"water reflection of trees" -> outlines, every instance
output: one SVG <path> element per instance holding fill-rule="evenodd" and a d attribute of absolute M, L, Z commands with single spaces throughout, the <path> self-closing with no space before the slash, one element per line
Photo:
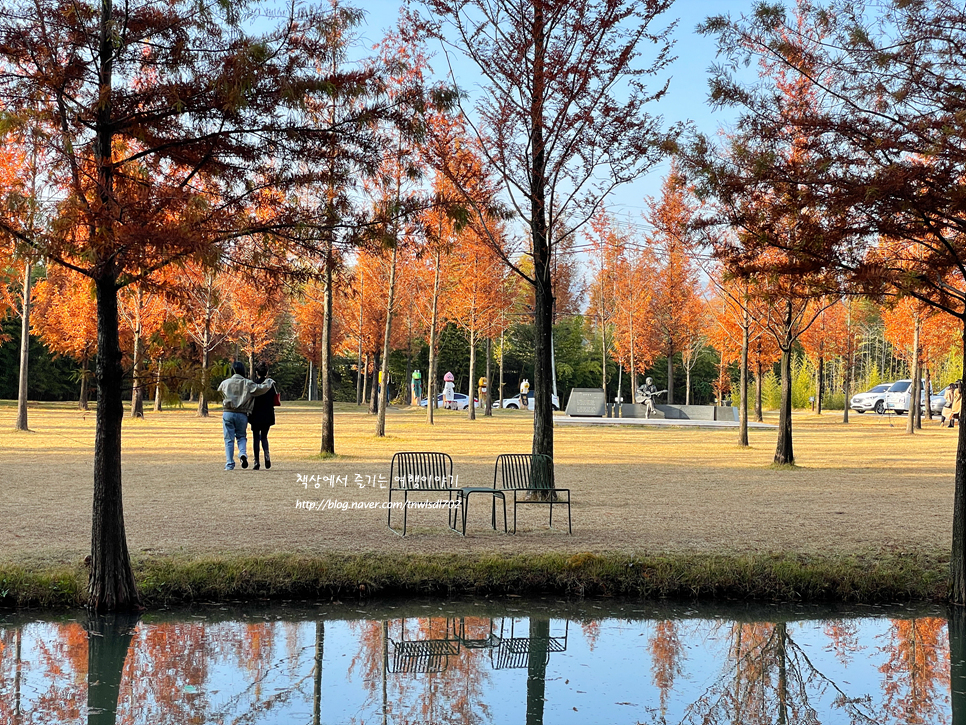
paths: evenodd
<path fill-rule="evenodd" d="M 851 698 L 837 684 L 816 668 L 802 647 L 797 644 L 787 622 L 775 623 L 733 623 L 729 625 L 729 645 L 725 663 L 717 680 L 697 701 L 687 708 L 684 723 L 752 725 L 770 725 L 774 723 L 812 725 L 820 721 L 812 701 L 829 693 L 833 696 L 834 706 L 841 716 L 837 721 L 865 725 L 881 725 L 876 709 L 868 697 Z"/>
<path fill-rule="evenodd" d="M 85 617 L 81 622 L 37 623 L 0 629 L 0 724 L 63 723 L 67 725 L 170 725 L 193 722 L 252 723 L 279 721 L 293 709 L 306 714 L 311 707 L 313 723 L 325 721 L 322 682 L 325 623 L 167 621 L 135 624 Z M 696 641 L 718 642 L 713 683 L 683 711 L 683 723 L 761 725 L 818 722 L 818 705 L 828 709 L 821 722 L 888 725 L 940 724 L 965 720 L 962 692 L 966 691 L 965 614 L 952 609 L 948 630 L 945 619 L 932 617 L 878 620 L 879 638 L 861 642 L 855 621 L 833 621 L 803 627 L 793 622 L 708 622 L 704 620 L 655 620 L 648 630 L 646 667 L 661 702 L 652 712 L 653 722 L 667 722 L 677 682 L 687 679 L 693 667 L 708 668 L 708 662 L 685 657 Z M 351 722 L 416 723 L 484 723 L 492 720 L 491 706 L 501 698 L 491 679 L 492 670 L 515 666 L 526 679 L 526 702 L 518 704 L 529 725 L 544 722 L 548 660 L 566 646 L 566 626 L 559 620 L 469 616 L 348 622 L 359 643 L 346 675 L 363 687 L 365 703 Z M 841 668 L 874 657 L 880 689 L 871 695 L 835 679 Z M 635 634 L 587 619 L 580 623 L 588 649 Z M 816 650 L 830 652 L 821 666 L 811 657 Z M 394 649 L 393 643 L 418 643 Z"/>
<path fill-rule="evenodd" d="M 481 723 L 490 719 L 490 710 L 484 698 L 488 681 L 488 649 L 455 646 L 461 625 L 464 639 L 484 640 L 491 635 L 492 619 L 484 617 L 463 617 L 458 621 L 442 617 L 429 617 L 380 621 L 361 621 L 349 623 L 359 640 L 359 648 L 349 667 L 349 674 L 358 671 L 367 694 L 366 706 L 383 714 L 383 721 L 404 725 L 410 723 Z M 415 658 L 411 667 L 391 667 L 396 653 L 389 651 L 393 643 L 418 641 L 455 642 L 450 654 Z M 354 717 L 352 722 L 362 722 Z"/>

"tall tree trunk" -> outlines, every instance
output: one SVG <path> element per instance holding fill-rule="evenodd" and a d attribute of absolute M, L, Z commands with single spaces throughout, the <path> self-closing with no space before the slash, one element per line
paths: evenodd
<path fill-rule="evenodd" d="M 324 293 L 323 304 L 324 308 L 320 365 L 322 413 L 320 454 L 324 456 L 335 456 L 334 441 L 334 413 L 332 383 L 332 346 L 331 341 L 333 309 L 333 239 L 328 232 L 325 245 Z"/>
<path fill-rule="evenodd" d="M 951 601 L 958 605 L 966 605 L 966 427 L 961 419 L 958 429 L 958 439 L 955 468 L 955 487 L 950 570 L 951 592 Z M 966 361 L 966 326 L 962 333 L 962 343 L 964 355 Z M 966 325 L 966 320 L 961 321 Z"/>
<path fill-rule="evenodd" d="M 686 378 L 685 401 L 685 405 L 690 405 L 690 391 L 691 371 L 691 367 L 686 364 L 685 366 L 686 372 Z"/>
<path fill-rule="evenodd" d="M 635 344 L 633 322 L 633 314 L 629 313 L 629 327 L 628 325 L 630 344 L 630 379 L 629 392 L 630 404 L 633 405 L 636 403 L 636 393 L 637 387 L 636 382 L 637 378 L 636 373 Z"/>
<path fill-rule="evenodd" d="M 668 347 L 667 364 L 667 405 L 674 405 L 674 368 L 673 363 L 674 351 L 673 344 L 669 343 Z"/>
<path fill-rule="evenodd" d="M 932 393 L 931 376 L 931 370 L 927 367 L 925 370 L 925 382 L 924 387 L 926 400 L 924 413 L 926 420 L 933 421 L 933 414 L 931 408 L 931 397 Z M 920 429 L 921 427 L 921 420 L 920 422 Z"/>
<path fill-rule="evenodd" d="M 502 410 L 504 395 L 504 332 L 501 331 L 500 353 L 499 370 L 499 402 Z"/>
<path fill-rule="evenodd" d="M 397 244 L 394 244 L 391 254 L 389 284 L 386 317 L 382 350 L 381 373 L 382 380 L 378 386 L 379 390 L 379 397 L 375 435 L 379 437 L 385 437 L 385 419 L 388 400 L 388 360 L 390 349 L 391 334 L 395 300 L 397 253 Z"/>
<path fill-rule="evenodd" d="M 363 401 L 366 402 L 369 400 L 369 391 L 371 379 L 369 372 L 369 355 L 367 352 L 364 357 L 363 370 Z M 370 407 L 369 413 L 373 412 Z"/>
<path fill-rule="evenodd" d="M 921 391 L 921 377 L 919 362 L 919 340 L 921 325 L 918 313 L 915 317 L 914 326 L 912 373 L 912 381 L 909 388 L 909 406 L 906 430 L 906 434 L 914 434 L 916 429 L 921 427 L 920 407 Z"/>
<path fill-rule="evenodd" d="M 534 433 L 531 452 L 553 457 L 554 450 L 551 390 L 553 297 L 551 267 L 551 243 L 547 221 L 546 196 L 546 150 L 544 144 L 544 101 L 547 90 L 544 65 L 546 49 L 544 7 L 542 3 L 535 3 L 533 25 L 533 93 L 530 110 L 532 159 L 530 196 L 531 230 L 535 288 L 534 303 L 535 322 L 534 401 Z"/>
<path fill-rule="evenodd" d="M 358 357 L 357 394 L 356 406 L 360 406 L 366 398 L 366 391 L 365 386 L 368 370 L 368 354 L 363 358 L 363 340 L 364 308 L 363 304 L 364 296 L 364 281 L 360 274 L 360 294 L 359 301 L 360 305 L 359 324 Z"/>
<path fill-rule="evenodd" d="M 739 422 L 739 446 L 749 447 L 748 424 L 748 382 L 749 324 L 749 314 L 745 306 L 742 324 L 742 336 L 740 370 L 740 381 L 739 385 L 740 393 Z"/>
<path fill-rule="evenodd" d="M 851 326 L 852 324 L 851 311 L 851 299 L 849 299 L 847 306 L 847 328 L 848 341 L 845 362 L 844 388 L 845 400 L 844 399 L 843 423 L 848 425 L 849 421 L 851 390 L 851 382 L 855 360 L 854 359 L 853 338 Z"/>
<path fill-rule="evenodd" d="M 120 611 L 136 609 L 140 604 L 128 550 L 123 515 L 121 461 L 121 436 L 124 413 L 122 395 L 123 371 L 118 331 L 119 327 L 117 292 L 114 273 L 106 271 L 95 282 L 97 295 L 98 351 L 96 376 L 98 387 L 94 460 L 94 477 L 91 566 L 89 584 L 89 607 L 96 611 Z"/>
<path fill-rule="evenodd" d="M 78 408 L 85 411 L 89 409 L 89 395 L 88 391 L 89 381 L 89 359 L 86 354 L 82 357 L 81 366 L 80 394 L 79 397 Z"/>
<path fill-rule="evenodd" d="M 28 431 L 28 415 L 27 411 L 30 326 L 31 293 L 32 283 L 32 271 L 33 265 L 29 259 L 25 263 L 25 269 L 23 283 L 23 294 L 21 312 L 22 324 L 18 394 L 18 412 L 16 424 L 16 430 L 23 431 Z"/>
<path fill-rule="evenodd" d="M 486 382 L 486 389 L 484 415 L 488 417 L 492 417 L 492 363 L 491 338 L 487 336 L 486 343 L 486 370 L 485 374 Z"/>
<path fill-rule="evenodd" d="M 468 414 L 468 420 L 476 420 L 475 401 L 476 382 L 475 377 L 476 347 L 476 333 L 475 329 L 470 329 L 470 353 L 469 372 L 468 395 L 469 399 Z"/>
<path fill-rule="evenodd" d="M 816 399 L 816 413 L 821 416 L 822 413 L 822 400 L 824 393 L 824 357 L 821 353 L 818 358 L 817 372 Z"/>
<path fill-rule="evenodd" d="M 139 322 L 135 327 L 134 334 L 133 363 L 132 370 L 132 383 L 131 418 L 144 418 L 143 403 L 143 388 L 140 374 L 141 360 L 141 327 Z"/>
<path fill-rule="evenodd" d="M 159 356 L 157 363 L 156 385 L 155 389 L 154 404 L 153 408 L 155 412 L 162 412 L 162 397 L 161 393 L 162 381 L 162 360 Z"/>
<path fill-rule="evenodd" d="M 203 337 L 202 350 L 202 358 L 201 363 L 202 367 L 200 388 L 198 398 L 197 416 L 202 417 L 209 417 L 207 392 L 210 384 L 209 372 L 211 344 L 210 319 L 206 319 L 206 323 Z"/>
<path fill-rule="evenodd" d="M 788 299 L 785 303 L 785 314 L 783 334 L 784 338 L 779 346 L 782 354 L 781 361 L 781 397 L 779 417 L 779 432 L 774 462 L 779 465 L 794 464 L 794 458 L 792 440 L 792 380 L 791 367 L 793 315 L 792 301 Z"/>
<path fill-rule="evenodd" d="M 757 361 L 756 372 L 756 387 L 755 410 L 756 422 L 763 422 L 762 386 L 763 378 L 763 371 L 760 359 Z"/>
<path fill-rule="evenodd" d="M 370 392 L 368 413 L 372 415 L 376 415 L 379 408 L 379 398 L 381 385 L 380 380 L 380 367 L 381 355 L 378 353 L 373 356 L 373 369 L 369 379 Z"/>
<path fill-rule="evenodd" d="M 434 421 L 434 416 L 437 394 L 436 390 L 437 384 L 437 367 L 438 301 L 441 282 L 441 250 L 436 250 L 435 257 L 433 290 L 431 302 L 431 316 L 429 336 L 429 373 L 426 381 L 427 407 L 427 422 L 432 425 Z"/>

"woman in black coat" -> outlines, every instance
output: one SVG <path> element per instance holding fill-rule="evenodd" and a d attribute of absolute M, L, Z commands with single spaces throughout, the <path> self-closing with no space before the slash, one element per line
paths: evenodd
<path fill-rule="evenodd" d="M 274 388 L 271 393 L 254 398 L 254 407 L 248 418 L 254 441 L 254 470 L 259 470 L 260 447 L 264 448 L 265 469 L 271 469 L 271 463 L 268 439 L 269 429 L 275 422 L 274 404 L 278 391 Z M 254 382 L 260 383 L 265 381 L 268 371 L 268 366 L 264 361 L 260 361 L 254 368 Z"/>

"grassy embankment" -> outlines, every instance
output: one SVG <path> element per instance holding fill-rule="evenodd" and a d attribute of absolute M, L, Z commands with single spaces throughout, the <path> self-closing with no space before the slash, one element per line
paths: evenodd
<path fill-rule="evenodd" d="M 405 540 L 387 532 L 382 512 L 311 517 L 293 507 L 293 498 L 318 495 L 294 484 L 297 473 L 324 471 L 384 471 L 394 450 L 435 449 L 451 452 L 465 485 L 487 485 L 495 454 L 528 449 L 530 423 L 526 412 L 503 411 L 495 419 L 467 422 L 460 413 L 442 412 L 435 428 L 426 427 L 421 411 L 391 411 L 386 440 L 372 437 L 372 419 L 345 405 L 337 418 L 337 460 L 317 460 L 318 410 L 311 405 L 289 404 L 283 408 L 272 440 L 276 465 L 272 471 L 220 472 L 218 415 L 201 422 L 188 411 L 169 411 L 125 424 L 125 514 L 137 578 L 148 606 L 194 601 L 283 598 L 371 597 L 384 595 L 523 594 L 872 602 L 945 598 L 951 511 L 954 434 L 931 427 L 915 438 L 906 437 L 899 422 L 866 415 L 843 427 L 839 414 L 795 417 L 797 469 L 769 470 L 775 432 L 753 431 L 751 449 L 737 449 L 734 431 L 670 429 L 557 429 L 557 477 L 574 492 L 574 537 L 547 531 L 544 516 L 532 515 L 517 538 L 493 534 L 475 522 L 474 535 L 464 540 L 425 517 Z M 12 433 L 14 407 L 0 402 L 0 467 L 4 472 L 5 499 L 0 506 L 0 596 L 2 605 L 56 607 L 82 605 L 87 574 L 82 562 L 89 536 L 90 470 L 93 418 L 54 404 L 31 407 L 31 434 Z M 383 501 L 384 491 L 347 491 L 341 496 Z"/>

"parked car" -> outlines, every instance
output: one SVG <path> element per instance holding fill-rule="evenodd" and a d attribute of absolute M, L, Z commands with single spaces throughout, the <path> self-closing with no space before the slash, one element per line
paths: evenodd
<path fill-rule="evenodd" d="M 510 398 L 505 398 L 500 402 L 494 402 L 494 408 L 501 407 L 507 409 L 520 409 L 520 400 L 518 395 Z M 560 410 L 559 403 L 559 397 L 552 394 L 551 399 L 553 410 Z M 534 392 L 530 391 L 528 395 L 528 410 L 534 410 L 533 403 Z"/>
<path fill-rule="evenodd" d="M 907 379 L 897 381 L 890 387 L 886 394 L 885 405 L 887 411 L 892 411 L 897 415 L 903 415 L 907 413 L 910 407 L 910 394 L 911 380 Z M 920 403 L 924 406 L 926 402 L 925 384 L 922 380 L 920 383 Z M 941 396 L 934 395 L 930 395 L 930 407 L 935 411 L 935 405 L 942 400 Z M 940 404 L 939 410 L 941 413 L 942 407 Z"/>
<path fill-rule="evenodd" d="M 861 414 L 871 410 L 880 415 L 885 412 L 885 395 L 893 383 L 883 383 L 873 387 L 871 390 L 854 395 L 850 402 L 850 408 L 855 411 Z"/>
<path fill-rule="evenodd" d="M 466 394 L 458 393 L 454 393 L 454 400 L 457 410 L 466 410 L 469 406 L 469 398 Z M 437 408 L 443 408 L 443 395 L 439 394 L 437 397 Z M 420 402 L 420 406 L 425 407 L 428 405 L 428 398 L 423 398 Z"/>
<path fill-rule="evenodd" d="M 937 393 L 930 396 L 930 407 L 933 415 L 941 415 L 942 411 L 945 406 L 945 396 L 948 389 L 948 386 Z"/>

